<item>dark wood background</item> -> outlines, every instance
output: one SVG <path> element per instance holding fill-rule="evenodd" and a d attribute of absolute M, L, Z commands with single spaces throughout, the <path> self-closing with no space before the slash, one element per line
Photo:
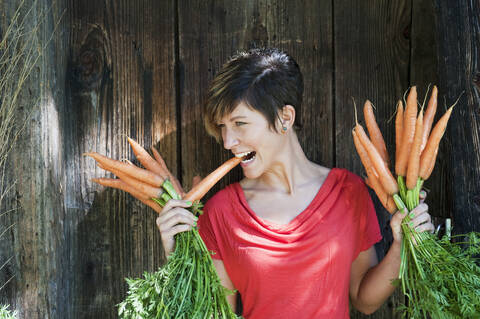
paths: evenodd
<path fill-rule="evenodd" d="M 37 13 L 48 9 L 47 18 L 39 31 L 38 44 L 48 44 L 41 61 L 27 84 L 17 117 L 29 122 L 11 153 L 7 169 L 9 183 L 17 182 L 1 208 L 17 210 L 0 218 L 0 228 L 16 223 L 0 243 L 0 263 L 14 256 L 0 274 L 0 285 L 13 275 L 13 279 L 0 293 L 0 303 L 9 303 L 20 312 L 20 318 L 116 318 L 116 305 L 126 296 L 125 278 L 156 270 L 164 260 L 154 212 L 122 192 L 101 188 L 89 180 L 106 174 L 81 154 L 87 151 L 96 151 L 115 158 L 134 159 L 124 136 L 130 136 L 146 146 L 155 145 L 164 156 L 168 165 L 188 188 L 194 174 L 205 175 L 231 155 L 205 133 L 201 119 L 200 107 L 209 82 L 229 56 L 238 50 L 273 45 L 289 52 L 301 66 L 305 81 L 304 107 L 302 113 L 305 128 L 299 133 L 301 144 L 310 160 L 329 167 L 343 167 L 361 175 L 362 169 L 354 149 L 350 133 L 354 123 L 352 96 L 359 105 L 368 98 L 375 104 L 377 118 L 391 152 L 394 139 L 393 116 L 396 102 L 411 85 L 417 85 L 422 97 L 430 83 L 439 85 L 440 110 L 451 104 L 463 93 L 451 119 L 432 178 L 425 185 L 430 191 L 427 201 L 437 223 L 452 217 L 456 232 L 480 231 L 480 134 L 478 50 L 479 46 L 479 2 L 438 0 L 301 1 L 279 0 L 207 0 L 57 0 L 25 1 L 27 7 L 34 5 Z M 375 199 L 384 240 L 375 247 L 382 258 L 390 245 L 389 216 Z M 0 36 L 20 1 L 0 0 Z M 394 307 L 403 298 L 396 292 L 371 318 L 396 318 Z M 240 179 L 241 172 L 237 168 L 213 190 Z M 351 318 L 365 318 L 362 314 L 352 311 Z M 47 41 L 58 22 L 52 42 Z"/>

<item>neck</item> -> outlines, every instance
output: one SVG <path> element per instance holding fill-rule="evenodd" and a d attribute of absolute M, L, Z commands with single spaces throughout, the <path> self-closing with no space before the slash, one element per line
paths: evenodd
<path fill-rule="evenodd" d="M 291 134 L 288 138 L 286 145 L 283 151 L 278 154 L 277 159 L 265 173 L 257 179 L 257 185 L 269 188 L 270 189 L 284 192 L 290 195 L 294 195 L 298 187 L 310 181 L 311 180 L 312 168 L 313 164 L 305 155 L 295 134 Z"/>

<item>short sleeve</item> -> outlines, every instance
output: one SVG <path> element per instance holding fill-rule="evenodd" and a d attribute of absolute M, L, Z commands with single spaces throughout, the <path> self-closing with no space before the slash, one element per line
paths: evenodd
<path fill-rule="evenodd" d="M 217 242 L 212 222 L 211 218 L 213 217 L 214 212 L 211 207 L 208 203 L 204 208 L 204 212 L 199 218 L 197 224 L 199 233 L 206 246 L 208 250 L 212 252 L 212 258 L 221 260 L 222 258 L 221 254 L 220 254 L 218 242 Z"/>
<path fill-rule="evenodd" d="M 381 240 L 382 238 L 379 225 L 378 220 L 373 202 L 370 196 L 366 185 L 362 182 L 364 190 L 362 193 L 365 197 L 365 210 L 363 216 L 361 234 L 360 252 L 369 249 L 373 245 Z"/>

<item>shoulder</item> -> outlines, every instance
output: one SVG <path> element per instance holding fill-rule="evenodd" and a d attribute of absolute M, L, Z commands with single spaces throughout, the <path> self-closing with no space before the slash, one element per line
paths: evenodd
<path fill-rule="evenodd" d="M 239 183 L 234 183 L 227 186 L 216 193 L 205 203 L 204 210 L 205 213 L 213 211 L 220 211 L 231 206 L 234 201 L 236 192 L 237 184 Z"/>
<path fill-rule="evenodd" d="M 344 168 L 334 168 L 331 173 L 335 175 L 336 182 L 339 183 L 339 187 L 341 184 L 342 193 L 349 198 L 359 200 L 363 198 L 369 198 L 370 196 L 368 189 L 365 182 L 363 178 L 356 174 Z"/>
<path fill-rule="evenodd" d="M 344 168 L 335 168 L 331 170 L 333 171 L 334 170 L 337 175 L 341 177 L 344 181 L 346 187 L 365 187 L 365 183 L 362 177 Z"/>

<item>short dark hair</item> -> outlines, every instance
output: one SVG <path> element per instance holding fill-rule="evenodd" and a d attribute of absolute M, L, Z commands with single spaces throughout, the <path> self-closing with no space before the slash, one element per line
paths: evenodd
<path fill-rule="evenodd" d="M 207 132 L 219 141 L 222 137 L 217 122 L 227 114 L 231 113 L 237 105 L 241 102 L 262 113 L 268 121 L 270 128 L 275 129 L 275 122 L 278 118 L 278 111 L 282 109 L 284 105 L 293 105 L 296 111 L 294 127 L 298 129 L 302 127 L 300 118 L 303 93 L 303 76 L 298 65 L 294 59 L 285 52 L 275 48 L 261 48 L 238 53 L 226 62 L 211 83 L 204 105 L 204 121 Z"/>

